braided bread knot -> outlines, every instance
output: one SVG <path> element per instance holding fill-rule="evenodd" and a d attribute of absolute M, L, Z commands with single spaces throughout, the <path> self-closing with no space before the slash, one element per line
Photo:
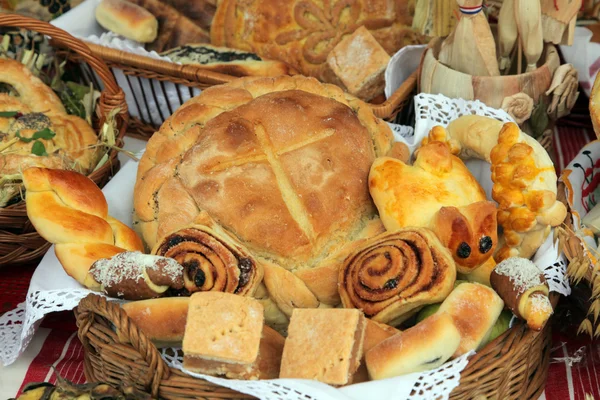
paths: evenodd
<path fill-rule="evenodd" d="M 108 215 L 108 204 L 102 192 L 93 181 L 81 174 L 71 171 L 32 167 L 23 171 L 23 181 L 26 191 L 26 204 L 28 217 L 39 234 L 46 240 L 55 245 L 55 253 L 68 275 L 90 289 L 97 289 L 98 284 L 88 272 L 94 262 L 103 258 L 108 258 L 126 251 L 143 251 L 142 241 L 133 230 L 118 220 Z"/>
<path fill-rule="evenodd" d="M 510 257 L 530 258 L 536 252 L 548 235 L 553 227 L 558 226 L 566 216 L 566 206 L 557 199 L 557 178 L 554 166 L 546 151 L 537 141 L 521 131 L 515 123 L 504 123 L 491 118 L 468 114 L 453 121 L 445 128 L 436 125 L 424 140 L 423 145 L 432 141 L 440 141 L 446 143 L 452 153 L 464 159 L 475 158 L 487 161 L 491 164 L 492 180 L 492 198 L 499 204 L 497 218 L 503 232 L 494 258 L 499 262 Z"/>

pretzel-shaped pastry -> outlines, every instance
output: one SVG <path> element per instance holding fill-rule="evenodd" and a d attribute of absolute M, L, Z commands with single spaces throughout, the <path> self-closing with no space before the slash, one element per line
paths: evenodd
<path fill-rule="evenodd" d="M 556 199 L 557 191 L 557 176 L 552 162 L 546 151 L 537 141 L 521 131 L 515 123 L 503 123 L 491 118 L 468 114 L 451 122 L 446 129 L 436 125 L 430 132 L 428 138 L 424 139 L 423 144 L 433 141 L 442 141 L 448 144 L 452 152 L 463 158 L 478 158 L 491 163 L 492 178 L 493 184 L 492 197 L 499 205 L 498 222 L 503 228 L 503 237 L 500 241 L 495 257 L 497 261 L 516 256 L 530 258 L 539 248 L 550 232 L 552 227 L 558 226 L 566 216 L 566 206 Z"/>
<path fill-rule="evenodd" d="M 33 167 L 23 171 L 23 182 L 27 191 L 26 204 L 28 217 L 39 234 L 46 240 L 55 244 L 55 252 L 66 273 L 88 288 L 97 289 L 98 284 L 88 272 L 94 262 L 103 258 L 108 258 L 125 251 L 143 251 L 143 244 L 134 231 L 118 220 L 108 215 L 108 204 L 103 194 L 93 181 L 81 174 L 71 171 Z"/>

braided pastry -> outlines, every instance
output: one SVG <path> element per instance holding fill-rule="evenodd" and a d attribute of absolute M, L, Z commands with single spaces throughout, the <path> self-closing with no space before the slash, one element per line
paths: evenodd
<path fill-rule="evenodd" d="M 88 272 L 94 262 L 103 258 L 108 258 L 127 250 L 140 252 L 143 248 L 141 240 L 129 227 L 108 215 L 108 205 L 103 194 L 93 181 L 81 174 L 71 171 L 33 167 L 23 171 L 23 182 L 27 192 L 26 203 L 28 217 L 39 234 L 46 240 L 55 244 L 55 252 L 66 273 L 85 286 L 93 289 L 98 287 L 98 283 Z"/>
<path fill-rule="evenodd" d="M 76 116 L 68 115 L 57 95 L 37 77 L 32 74 L 26 66 L 14 60 L 0 59 L 0 82 L 10 85 L 17 93 L 18 97 L 0 94 L 0 112 L 8 113 L 7 116 L 0 117 L 0 149 L 4 147 L 10 151 L 0 153 L 0 171 L 4 174 L 15 174 L 30 166 L 37 166 L 50 168 L 71 169 L 87 174 L 94 166 L 97 160 L 97 151 L 94 145 L 99 141 L 92 127 L 84 120 Z M 47 155 L 41 156 L 32 153 L 37 142 L 41 143 Z M 40 130 L 48 133 L 43 137 L 35 136 Z"/>
<path fill-rule="evenodd" d="M 339 271 L 339 290 L 343 305 L 347 308 L 359 308 L 369 317 L 376 321 L 396 325 L 409 317 L 422 306 L 442 301 L 452 291 L 456 276 L 455 264 L 449 252 L 440 242 L 432 231 L 424 228 L 406 228 L 393 232 L 387 232 L 368 240 L 345 260 Z"/>
<path fill-rule="evenodd" d="M 551 228 L 560 225 L 566 216 L 566 206 L 557 199 L 557 176 L 552 162 L 546 151 L 537 141 L 521 131 L 515 123 L 503 123 L 492 118 L 470 115 L 461 117 L 451 122 L 446 129 L 439 126 L 433 128 L 422 144 L 432 141 L 445 141 L 453 153 L 463 158 L 478 158 L 491 163 L 493 187 L 492 197 L 499 204 L 498 223 L 503 227 L 503 234 L 495 256 L 497 261 L 516 256 L 530 258 L 539 248 L 550 232 Z"/>

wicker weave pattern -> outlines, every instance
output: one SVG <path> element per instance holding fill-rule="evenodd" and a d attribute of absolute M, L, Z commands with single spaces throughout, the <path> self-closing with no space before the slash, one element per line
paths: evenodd
<path fill-rule="evenodd" d="M 6 14 L 0 14 L 0 27 L 17 27 L 38 32 L 51 37 L 53 46 L 68 49 L 68 55 L 77 54 L 80 60 L 93 70 L 101 80 L 103 89 L 97 105 L 94 127 L 96 131 L 103 125 L 109 112 L 117 108 L 121 108 L 116 120 L 118 132 L 118 145 L 125 134 L 129 117 L 124 93 L 118 86 L 111 72 L 103 61 L 93 55 L 91 51 L 84 43 L 65 32 L 47 23 L 18 15 Z M 22 201 L 16 204 L 0 209 L 0 267 L 31 262 L 40 258 L 46 252 L 50 245 L 37 234 L 31 225 L 27 217 L 25 203 Z M 118 171 L 119 167 L 117 152 L 112 150 L 108 161 L 100 168 L 89 175 L 92 180 L 101 187 Z"/>
<path fill-rule="evenodd" d="M 117 304 L 108 301 L 103 297 L 92 294 L 83 299 L 76 310 L 78 335 L 85 349 L 85 373 L 88 381 L 100 381 L 118 384 L 124 381 L 136 383 L 139 389 L 166 399 L 239 399 L 247 396 L 183 374 L 179 371 L 167 368 L 157 349 L 134 324 Z M 493 399 L 524 400 L 537 400 L 544 387 L 548 370 L 551 339 L 551 329 L 549 324 L 540 332 L 529 330 L 524 323 L 518 322 L 515 326 L 486 346 L 473 357 L 461 375 L 461 384 L 451 394 L 451 400 L 470 400 L 479 397 Z M 554 305 L 558 297 L 553 297 Z"/>
<path fill-rule="evenodd" d="M 134 80 L 141 78 L 163 82 L 169 82 L 179 85 L 202 89 L 215 85 L 229 82 L 238 78 L 232 76 L 210 71 L 200 65 L 181 65 L 154 59 L 93 44 L 89 44 L 91 51 L 98 57 L 105 61 L 109 67 L 122 72 L 127 78 L 131 87 L 130 78 Z M 411 94 L 417 85 L 417 72 L 415 71 L 396 91 L 391 97 L 381 104 L 370 104 L 376 116 L 391 122 L 410 99 Z M 159 127 L 147 120 L 140 120 L 131 126 L 127 134 L 140 138 L 148 139 Z M 150 115 L 150 107 L 146 104 L 136 104 L 137 107 L 144 106 L 149 108 L 140 114 Z M 167 96 L 162 85 L 156 85 L 163 88 L 163 95 Z M 167 110 L 171 113 L 175 110 Z M 169 115 L 161 119 L 166 119 Z"/>

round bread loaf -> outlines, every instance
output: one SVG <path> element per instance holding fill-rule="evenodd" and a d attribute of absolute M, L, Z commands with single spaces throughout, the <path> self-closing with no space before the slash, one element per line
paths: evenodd
<path fill-rule="evenodd" d="M 207 214 L 220 229 L 213 228 L 221 242 L 227 242 L 235 257 L 234 247 L 243 247 L 265 267 L 265 280 L 270 290 L 285 281 L 290 294 L 272 296 L 281 307 L 290 310 L 294 304 L 319 304 L 318 299 L 331 299 L 337 291 L 337 263 L 326 262 L 335 255 L 348 250 L 348 242 L 378 233 L 382 230 L 370 197 L 367 182 L 370 167 L 376 157 L 387 153 L 392 148 L 392 134 L 387 124 L 376 118 L 365 103 L 344 93 L 337 87 L 320 83 L 312 78 L 296 76 L 272 78 L 243 78 L 228 84 L 209 88 L 182 106 L 151 138 L 139 166 L 134 198 L 136 226 L 148 248 L 161 253 L 186 241 L 187 237 L 169 235 L 195 224 L 205 224 Z M 203 271 L 200 278 L 204 290 L 213 270 L 218 269 L 218 258 L 225 261 L 226 251 L 207 253 L 211 243 L 200 243 L 197 237 L 185 249 L 194 248 L 193 269 Z M 289 273 L 320 267 L 323 273 L 300 274 L 301 278 Z M 247 256 L 238 260 L 240 277 L 244 277 L 244 265 L 248 265 Z M 188 256 L 174 254 L 175 258 L 185 267 Z M 294 301 L 294 292 L 301 293 L 302 300 Z M 306 299 L 312 295 L 317 303 Z"/>

